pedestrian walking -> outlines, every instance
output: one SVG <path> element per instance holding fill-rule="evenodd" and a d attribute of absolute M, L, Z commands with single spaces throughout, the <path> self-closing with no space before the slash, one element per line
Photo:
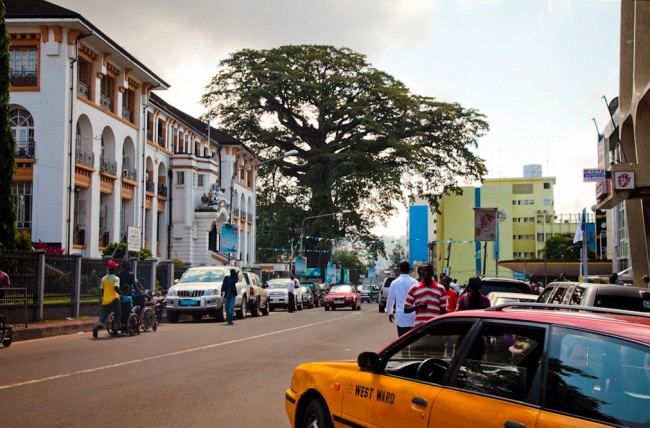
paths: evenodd
<path fill-rule="evenodd" d="M 623 281 L 619 279 L 618 275 L 615 271 L 610 277 L 609 280 L 609 284 L 616 285 L 624 285 L 624 283 Z"/>
<path fill-rule="evenodd" d="M 467 289 L 468 291 L 460 297 L 456 310 L 457 311 L 473 309 L 484 309 L 490 307 L 490 302 L 488 298 L 481 293 L 482 282 L 480 278 L 476 277 L 472 277 L 468 279 Z"/>
<path fill-rule="evenodd" d="M 111 259 L 107 264 L 108 274 L 103 277 L 100 284 L 101 293 L 100 294 L 100 303 L 102 306 L 102 311 L 97 324 L 93 329 L 93 337 L 97 339 L 98 332 L 103 326 L 110 313 L 114 312 L 113 325 L 113 329 L 116 331 L 120 329 L 121 315 L 120 297 L 122 293 L 120 289 L 120 279 L 115 274 L 115 269 L 120 265 Z"/>
<path fill-rule="evenodd" d="M 450 277 L 446 277 L 442 284 L 445 289 L 445 294 L 447 298 L 447 312 L 454 312 L 458 302 L 458 294 L 455 290 L 451 288 L 452 279 Z"/>
<path fill-rule="evenodd" d="M 451 280 L 450 284 L 449 284 L 451 289 L 452 289 L 456 292 L 457 296 L 460 294 L 460 290 L 458 284 L 458 280 L 454 278 L 454 279 Z"/>
<path fill-rule="evenodd" d="M 540 295 L 539 280 L 536 276 L 532 276 L 530 279 L 529 286 L 531 293 L 535 295 Z"/>
<path fill-rule="evenodd" d="M 410 288 L 405 299 L 404 310 L 407 313 L 415 312 L 414 328 L 415 327 L 439 315 L 446 313 L 447 301 L 444 287 L 437 283 L 433 277 L 433 267 L 429 264 L 422 265 L 422 281 Z"/>
<path fill-rule="evenodd" d="M 399 266 L 400 274 L 391 284 L 387 298 L 385 312 L 388 314 L 389 322 L 396 322 L 398 338 L 413 328 L 415 317 L 415 313 L 404 313 L 404 303 L 408 292 L 410 288 L 418 283 L 409 273 L 411 268 L 409 261 L 402 261 Z"/>
<path fill-rule="evenodd" d="M 4 298 L 6 289 L 10 288 L 10 278 L 8 274 L 0 268 L 0 299 Z"/>
<path fill-rule="evenodd" d="M 238 281 L 238 273 L 236 269 L 230 269 L 230 275 L 225 277 L 222 283 L 221 293 L 226 310 L 227 314 L 227 325 L 233 325 L 233 316 L 235 299 L 237 295 L 237 291 L 236 284 Z"/>
<path fill-rule="evenodd" d="M 295 292 L 296 284 L 294 275 L 291 275 L 289 280 L 287 284 L 288 298 L 288 312 L 292 314 L 295 310 Z"/>

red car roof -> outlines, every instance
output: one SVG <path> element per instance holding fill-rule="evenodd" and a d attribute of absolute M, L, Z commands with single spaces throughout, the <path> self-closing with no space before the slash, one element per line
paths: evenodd
<path fill-rule="evenodd" d="M 650 317 L 605 313 L 564 311 L 554 310 L 536 310 L 512 308 L 507 308 L 499 310 L 478 310 L 454 312 L 443 316 L 451 318 L 464 317 L 515 320 L 525 322 L 533 322 L 577 328 L 583 330 L 589 330 L 638 341 L 650 345 Z"/>

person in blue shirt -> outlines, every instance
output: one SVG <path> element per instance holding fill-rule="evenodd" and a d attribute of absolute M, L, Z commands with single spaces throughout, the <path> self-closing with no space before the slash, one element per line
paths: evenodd
<path fill-rule="evenodd" d="M 236 284 L 238 281 L 238 273 L 236 269 L 230 269 L 230 275 L 225 277 L 223 281 L 221 290 L 221 294 L 224 299 L 224 304 L 226 309 L 227 315 L 227 325 L 233 325 L 233 317 L 235 298 L 237 295 L 237 291 Z"/>

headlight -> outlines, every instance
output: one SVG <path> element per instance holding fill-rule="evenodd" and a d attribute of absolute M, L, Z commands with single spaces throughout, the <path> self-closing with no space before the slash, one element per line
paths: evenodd
<path fill-rule="evenodd" d="M 217 294 L 215 289 L 206 289 L 204 293 L 205 296 L 212 296 Z"/>
<path fill-rule="evenodd" d="M 169 289 L 166 295 L 168 297 L 175 297 L 177 294 L 177 290 L 173 287 Z"/>

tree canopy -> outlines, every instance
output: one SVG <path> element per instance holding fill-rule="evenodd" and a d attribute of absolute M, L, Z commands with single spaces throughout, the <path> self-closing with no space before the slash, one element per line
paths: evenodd
<path fill-rule="evenodd" d="M 273 229 L 297 229 L 300 220 L 310 216 L 351 210 L 350 214 L 319 218 L 308 223 L 306 233 L 327 237 L 354 236 L 374 243 L 370 230 L 393 215 L 398 201 L 403 203 L 416 194 L 428 200 L 433 207 L 437 207 L 438 199 L 445 192 L 458 193 L 461 182 L 481 180 L 486 172 L 484 161 L 473 153 L 479 139 L 489 128 L 484 116 L 457 103 L 447 103 L 428 97 L 412 94 L 404 84 L 385 72 L 373 68 L 363 55 L 346 48 L 317 45 L 296 45 L 264 50 L 245 49 L 234 53 L 221 62 L 219 69 L 207 87 L 202 100 L 213 117 L 218 117 L 222 128 L 242 140 L 263 158 L 272 158 L 290 150 L 297 150 L 299 154 L 267 165 L 259 171 L 259 189 L 258 204 L 270 206 L 277 203 L 298 209 L 288 217 L 280 216 Z"/>
<path fill-rule="evenodd" d="M 570 234 L 560 234 L 551 236 L 545 241 L 544 250 L 546 255 L 546 259 L 556 261 L 571 261 L 580 259 L 580 254 L 582 243 L 573 244 L 573 236 Z"/>

